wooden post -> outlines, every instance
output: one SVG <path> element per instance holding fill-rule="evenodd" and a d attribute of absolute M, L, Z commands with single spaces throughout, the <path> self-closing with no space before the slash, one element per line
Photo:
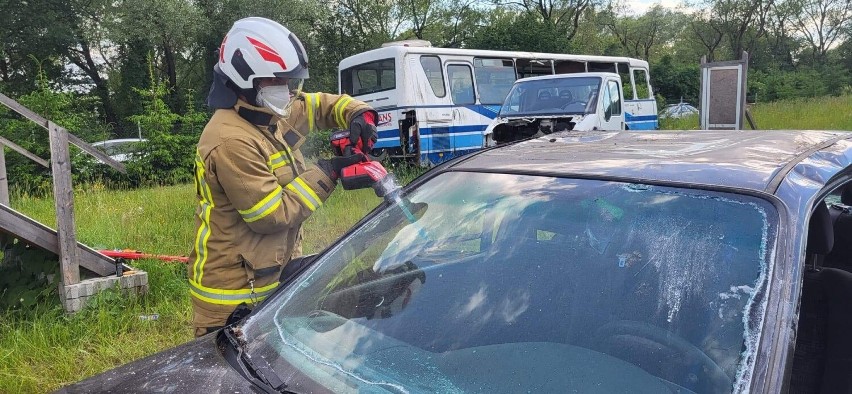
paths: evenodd
<path fill-rule="evenodd" d="M 0 204 L 10 206 L 7 174 L 5 162 L 5 147 L 0 141 Z M 4 254 L 5 259 L 6 247 L 11 238 L 0 231 L 0 249 Z"/>
<path fill-rule="evenodd" d="M 79 283 L 80 277 L 77 254 L 77 245 L 74 225 L 73 190 L 71 183 L 71 175 L 70 158 L 68 146 L 68 134 L 65 129 L 56 125 L 48 120 L 48 125 L 51 154 L 51 165 L 53 177 L 53 188 L 56 210 L 60 265 L 62 273 L 62 284 L 65 286 Z"/>
<path fill-rule="evenodd" d="M 10 206 L 8 183 L 6 167 L 5 160 L 5 146 L 0 141 L 0 204 Z"/>

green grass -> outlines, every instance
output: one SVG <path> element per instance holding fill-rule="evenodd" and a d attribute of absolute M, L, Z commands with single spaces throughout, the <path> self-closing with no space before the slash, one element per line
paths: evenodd
<path fill-rule="evenodd" d="M 57 301 L 40 305 L 33 312 L 0 314 L 0 393 L 30 393 L 47 392 L 116 366 L 191 340 L 191 310 L 184 264 L 155 261 L 141 261 L 133 264 L 148 272 L 150 292 L 143 297 L 131 297 L 112 292 L 103 293 L 82 312 L 74 315 L 65 315 Z M 96 187 L 75 192 L 75 213 L 79 240 L 97 248 L 131 248 L 159 254 L 188 254 L 194 229 L 193 218 L 195 203 L 192 184 L 176 186 L 124 191 L 103 190 Z M 371 190 L 344 191 L 339 187 L 324 205 L 305 224 L 304 253 L 320 251 L 381 202 Z M 12 207 L 52 227 L 55 220 L 52 200 L 13 195 Z M 159 314 L 158 320 L 140 320 L 139 315 Z"/>
<path fill-rule="evenodd" d="M 844 95 L 846 96 L 834 97 L 806 98 L 768 103 L 760 103 L 752 105 L 750 110 L 753 116 L 758 129 L 829 130 L 841 130 L 852 131 L 852 95 Z M 698 115 L 679 119 L 662 119 L 660 123 L 661 130 L 698 130 Z"/>

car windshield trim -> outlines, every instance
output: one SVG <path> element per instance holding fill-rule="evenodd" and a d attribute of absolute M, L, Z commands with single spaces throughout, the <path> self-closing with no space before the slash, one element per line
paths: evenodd
<path fill-rule="evenodd" d="M 275 314 L 279 316 L 272 320 L 280 322 L 284 325 L 277 325 L 278 328 L 272 330 L 291 333 L 281 337 L 281 346 L 291 350 L 298 350 L 299 357 L 304 358 L 310 364 L 315 365 L 323 365 L 327 370 L 324 374 L 332 373 L 332 375 L 342 377 L 343 375 L 350 376 L 345 379 L 353 379 L 367 385 L 367 381 L 375 383 L 381 381 L 394 385 L 402 383 L 402 387 L 408 387 L 411 382 L 399 377 L 393 378 L 381 374 L 387 372 L 378 370 L 371 366 L 367 369 L 362 369 L 361 372 L 368 375 L 359 375 L 355 373 L 358 377 L 348 375 L 352 370 L 328 359 L 323 354 L 328 350 L 310 350 L 297 343 L 298 341 L 309 340 L 304 343 L 315 343 L 308 338 L 314 338 L 316 335 L 302 338 L 304 331 L 305 324 L 310 324 L 303 320 L 293 320 L 286 316 L 290 307 L 282 308 L 280 307 L 290 304 L 298 293 L 292 291 L 293 287 L 298 287 L 302 292 L 307 284 L 303 281 L 307 278 L 316 279 L 316 275 L 322 275 L 320 268 L 329 259 L 341 253 L 349 253 L 344 250 L 350 246 L 358 236 L 360 230 L 377 225 L 376 220 L 383 220 L 382 217 L 387 214 L 389 210 L 393 210 L 393 207 L 385 205 L 384 208 L 377 209 L 370 217 L 366 218 L 362 221 L 361 228 L 354 229 L 346 236 L 322 254 L 317 257 L 316 264 L 304 271 L 302 275 L 292 283 L 292 286 L 287 286 L 279 293 L 269 299 L 269 304 L 264 306 L 264 310 L 275 309 Z M 458 257 L 458 263 L 454 263 L 450 265 L 429 266 L 431 259 L 442 258 L 440 253 L 443 249 L 437 248 L 420 247 L 415 244 L 410 253 L 406 255 L 406 259 L 412 259 L 415 263 L 413 266 L 406 269 L 401 269 L 391 277 L 398 279 L 405 278 L 406 283 L 414 283 L 419 282 L 418 272 L 422 270 L 425 274 L 425 280 L 423 286 L 430 286 L 436 279 L 429 279 L 436 277 L 437 273 L 436 269 L 444 269 L 453 266 L 457 269 L 465 264 L 482 264 L 475 261 L 480 261 L 475 253 Z M 758 335 L 763 324 L 761 324 L 756 327 L 746 327 L 745 323 L 749 317 L 757 316 L 762 316 L 765 309 L 765 295 L 759 296 L 763 298 L 758 303 L 751 303 L 754 299 L 765 292 L 765 283 L 769 283 L 767 278 L 772 275 L 768 270 L 772 266 L 766 264 L 766 259 L 772 257 L 764 251 L 764 259 L 759 270 L 761 274 L 761 278 L 755 278 L 754 282 L 746 282 L 749 284 L 738 285 L 736 290 L 726 288 L 721 292 L 719 297 L 723 297 L 721 294 L 725 292 L 725 299 L 748 299 L 749 304 L 746 308 L 744 304 L 742 309 L 738 309 L 743 316 L 743 322 L 741 326 L 743 330 L 755 328 Z M 722 204 L 726 206 L 731 204 L 741 207 L 749 206 L 759 210 L 763 210 L 764 214 L 770 211 L 777 213 L 771 201 L 759 197 L 738 195 L 732 195 L 726 192 L 721 192 L 724 194 L 734 198 L 731 199 L 711 197 L 711 201 L 719 201 L 713 204 Z M 736 357 L 743 362 L 736 371 L 730 370 L 731 379 L 736 379 L 740 382 L 747 380 L 751 373 L 751 369 L 754 365 L 754 357 L 756 342 L 752 342 L 757 336 L 749 334 L 748 343 L 744 342 L 746 352 Z M 331 324 L 328 329 L 333 331 L 338 329 L 333 327 L 349 327 L 345 330 L 363 330 L 361 324 L 372 322 L 371 325 L 380 323 L 384 319 L 370 320 L 366 320 L 358 325 L 351 325 L 352 318 L 345 318 L 342 320 L 338 317 L 326 317 L 322 318 L 314 318 L 312 324 L 319 324 L 321 326 Z M 774 251 L 776 240 L 775 236 L 778 224 L 778 217 L 776 213 L 768 216 L 764 215 L 763 220 L 764 234 L 759 238 L 764 239 L 763 244 L 770 243 L 770 245 L 765 245 L 770 252 Z M 655 193 L 659 194 L 663 189 L 658 189 L 661 187 L 666 189 L 670 189 L 669 187 L 652 185 L 640 185 L 636 187 L 632 187 L 629 193 Z M 437 178 L 445 174 L 450 174 L 454 173 L 459 174 L 470 173 L 467 169 L 458 171 L 450 171 L 424 179 L 421 186 L 434 187 L 433 183 L 438 181 Z M 703 201 L 705 200 L 686 197 L 676 193 L 661 199 L 671 198 L 680 199 L 683 201 Z M 707 191 L 702 189 L 680 189 L 687 194 L 707 194 Z M 421 219 L 426 233 L 433 233 L 436 229 L 429 227 L 430 219 Z M 260 320 L 256 314 L 251 321 L 246 325 L 247 331 L 251 331 L 255 328 L 252 325 Z M 378 282 L 365 282 L 364 286 L 379 286 L 379 284 L 392 279 L 382 279 Z M 561 180 L 567 180 L 569 183 L 586 181 L 597 182 L 601 181 L 579 180 L 575 178 L 555 178 Z M 454 380 L 446 381 L 446 376 L 435 376 L 436 381 L 440 381 L 449 384 L 449 382 L 457 382 Z M 677 320 L 677 308 L 670 313 L 668 318 Z M 388 300 L 383 298 L 382 300 L 377 299 L 373 304 L 381 305 Z M 454 239 L 460 242 L 465 242 L 471 238 L 457 237 Z M 385 339 L 375 339 L 380 342 L 384 341 L 386 342 L 395 337 L 385 337 Z M 314 380 L 323 381 L 322 377 L 314 376 L 309 377 Z M 428 206 L 426 209 L 425 218 L 429 218 L 430 210 Z M 309 364 L 296 365 L 300 370 Z M 417 199 L 417 188 L 410 193 L 414 193 L 414 198 Z M 740 209 L 746 209 L 747 212 L 757 212 L 749 208 L 737 208 Z M 616 359 L 605 362 L 615 365 Z M 618 208 L 611 208 L 613 212 L 619 212 Z M 455 362 L 450 358 L 444 358 L 449 362 Z M 641 378 L 636 375 L 636 379 L 644 380 L 648 378 Z M 385 377 L 378 380 L 374 380 L 381 375 Z M 679 385 L 688 383 L 682 382 L 674 382 Z M 363 244 L 374 244 L 375 240 Z M 740 336 L 740 340 L 746 341 L 744 336 Z M 541 178 L 541 175 L 536 175 L 532 178 Z M 472 199 L 469 203 L 475 203 L 476 199 Z M 373 335 L 363 331 L 363 335 Z M 621 201 L 624 199 L 618 198 L 613 201 Z M 331 375 L 322 375 L 326 378 L 330 378 Z M 447 270 L 443 275 L 450 275 Z M 432 212 L 439 212 L 442 210 L 438 209 Z M 474 174 L 484 176 L 489 174 Z M 504 350 L 496 349 L 498 353 Z M 364 363 L 363 368 L 369 367 Z M 380 313 L 375 310 L 371 313 Z M 746 294 L 750 295 L 747 297 L 742 297 Z M 463 263 L 468 260 L 471 263 Z M 345 375 L 343 371 L 349 371 Z M 719 192 L 708 192 L 711 194 Z M 683 200 L 683 198 L 688 198 L 688 200 Z M 279 313 L 284 313 L 284 315 L 279 315 Z M 543 235 L 547 236 L 546 231 Z M 505 315 L 510 317 L 514 315 Z M 620 189 L 611 189 L 614 190 L 622 190 Z M 318 323 L 324 321 L 326 323 Z M 747 334 L 744 331 L 743 335 Z M 295 353 L 290 355 L 295 356 Z M 388 316 L 395 316 L 393 314 Z M 481 350 L 485 351 L 483 347 Z M 368 370 L 374 372 L 367 372 Z M 630 219 L 635 221 L 636 219 Z M 372 285 L 367 283 L 373 283 Z M 328 331 L 322 331 L 327 333 Z M 625 195 L 630 196 L 630 194 Z"/>

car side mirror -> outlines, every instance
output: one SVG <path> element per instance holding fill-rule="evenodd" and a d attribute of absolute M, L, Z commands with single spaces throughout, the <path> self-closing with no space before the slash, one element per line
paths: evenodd
<path fill-rule="evenodd" d="M 612 115 L 612 104 L 610 103 L 608 103 L 605 108 L 604 113 L 605 121 L 609 121 L 611 119 Z"/>
<path fill-rule="evenodd" d="M 301 256 L 293 259 L 288 262 L 284 267 L 281 273 L 279 280 L 282 284 L 293 280 L 302 269 L 309 266 L 316 260 L 317 254 L 311 254 L 313 255 Z"/>

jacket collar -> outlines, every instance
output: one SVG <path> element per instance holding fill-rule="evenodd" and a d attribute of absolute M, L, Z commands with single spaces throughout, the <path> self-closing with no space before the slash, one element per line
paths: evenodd
<path fill-rule="evenodd" d="M 240 99 L 234 107 L 234 109 L 240 117 L 252 124 L 259 127 L 268 127 L 276 124 L 280 119 L 280 117 L 264 107 L 260 107 L 254 106 L 241 99 Z"/>

